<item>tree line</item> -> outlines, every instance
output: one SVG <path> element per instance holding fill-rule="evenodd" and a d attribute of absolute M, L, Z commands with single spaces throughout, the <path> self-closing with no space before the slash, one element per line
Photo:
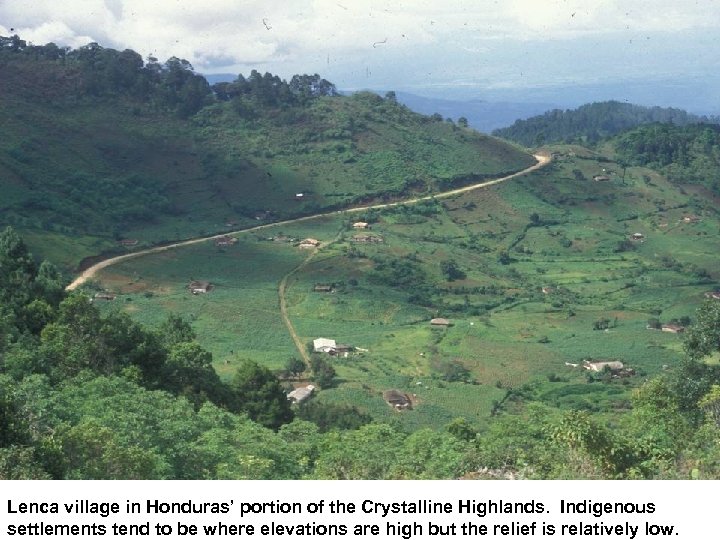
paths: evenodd
<path fill-rule="evenodd" d="M 674 108 L 648 107 L 614 101 L 589 103 L 574 109 L 563 110 L 555 109 L 534 117 L 523 120 L 518 120 L 508 127 L 494 130 L 493 135 L 511 140 L 527 147 L 532 147 L 553 143 L 595 143 L 641 125 L 655 123 L 663 123 L 683 126 L 699 123 L 718 123 L 719 119 L 694 115 L 681 109 Z"/>
<path fill-rule="evenodd" d="M 181 117 L 188 117 L 215 101 L 233 101 L 236 110 L 247 115 L 259 107 L 299 106 L 316 97 L 338 95 L 335 86 L 318 75 L 301 74 L 293 76 L 289 82 L 269 73 L 261 74 L 254 69 L 247 78 L 240 73 L 235 81 L 217 83 L 211 86 L 203 76 L 196 73 L 188 60 L 172 57 L 162 63 L 156 58 L 151 56 L 145 61 L 139 53 L 129 49 L 121 51 L 91 43 L 78 48 L 60 47 L 53 43 L 42 45 L 32 45 L 15 36 L 0 36 L 0 66 L 12 62 L 22 62 L 39 66 L 43 61 L 64 67 L 66 78 L 71 80 L 82 94 L 92 97 L 114 96 L 123 95 L 174 111 Z"/>

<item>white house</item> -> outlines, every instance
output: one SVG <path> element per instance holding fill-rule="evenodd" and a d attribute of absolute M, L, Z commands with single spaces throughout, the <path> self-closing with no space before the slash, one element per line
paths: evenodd
<path fill-rule="evenodd" d="M 287 394 L 287 398 L 294 403 L 300 403 L 304 401 L 309 398 L 315 389 L 315 385 L 309 385 L 297 388 Z"/>
<path fill-rule="evenodd" d="M 337 348 L 337 344 L 335 340 L 326 338 L 318 338 L 313 341 L 313 348 L 314 352 L 326 353 L 335 352 Z"/>

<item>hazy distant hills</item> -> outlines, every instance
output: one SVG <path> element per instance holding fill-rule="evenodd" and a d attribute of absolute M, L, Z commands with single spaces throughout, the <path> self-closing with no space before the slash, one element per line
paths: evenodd
<path fill-rule="evenodd" d="M 439 113 L 444 117 L 456 120 L 461 117 L 466 117 L 470 126 L 482 132 L 489 133 L 495 129 L 507 126 L 518 120 L 540 114 L 557 106 L 550 103 L 496 102 L 490 102 L 482 100 L 459 101 L 424 97 L 404 92 L 396 92 L 399 101 L 415 111 L 424 114 Z"/>

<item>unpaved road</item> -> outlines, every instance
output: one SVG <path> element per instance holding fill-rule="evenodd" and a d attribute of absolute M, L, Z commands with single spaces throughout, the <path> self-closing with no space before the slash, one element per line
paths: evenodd
<path fill-rule="evenodd" d="M 235 234 L 260 230 L 271 227 L 295 223 L 323 217 L 347 213 L 361 212 L 366 210 L 387 208 L 407 204 L 414 204 L 422 201 L 449 197 L 466 192 L 498 184 L 541 168 L 548 164 L 552 160 L 548 155 L 537 154 L 533 156 L 538 160 L 536 164 L 516 173 L 495 179 L 432 195 L 404 200 L 390 203 L 386 203 L 356 207 L 266 224 L 241 230 L 187 240 L 163 246 L 155 247 L 106 259 L 95 264 L 86 269 L 71 283 L 65 289 L 69 291 L 74 290 L 96 275 L 101 270 L 123 261 L 154 253 L 166 251 L 219 238 L 229 234 Z"/>

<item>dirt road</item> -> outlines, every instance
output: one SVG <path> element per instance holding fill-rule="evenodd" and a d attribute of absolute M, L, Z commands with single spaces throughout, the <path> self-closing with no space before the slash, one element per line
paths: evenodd
<path fill-rule="evenodd" d="M 219 238 L 229 234 L 235 234 L 256 231 L 271 227 L 295 223 L 323 217 L 347 213 L 361 212 L 366 210 L 387 208 L 407 204 L 412 204 L 427 200 L 445 198 L 466 192 L 495 185 L 528 173 L 543 167 L 551 161 L 550 156 L 539 154 L 533 156 L 538 160 L 536 164 L 516 173 L 499 178 L 428 196 L 413 198 L 401 201 L 356 207 L 266 224 L 241 230 L 187 240 L 163 246 L 155 247 L 106 259 L 95 264 L 86 269 L 71 283 L 65 289 L 69 291 L 74 290 L 96 275 L 101 270 L 120 262 L 150 254 L 162 252 Z"/>

